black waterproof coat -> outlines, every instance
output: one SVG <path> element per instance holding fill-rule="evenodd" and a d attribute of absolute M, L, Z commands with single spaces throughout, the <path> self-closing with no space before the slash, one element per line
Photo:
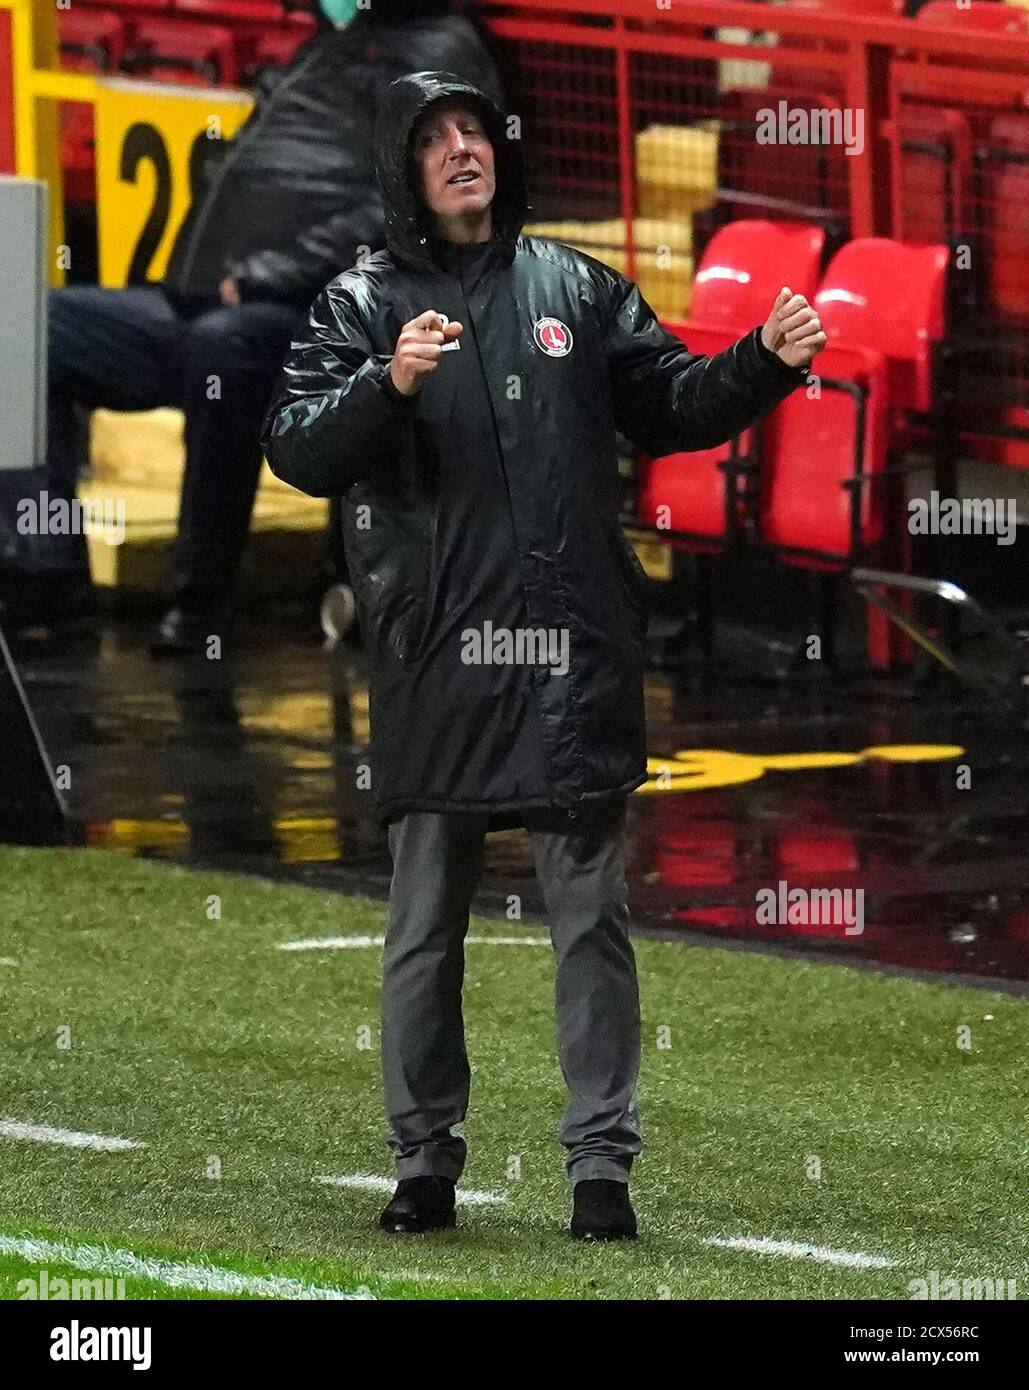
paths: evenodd
<path fill-rule="evenodd" d="M 397 81 L 386 96 L 376 154 L 385 197 L 387 250 L 331 282 L 312 307 L 307 328 L 288 356 L 266 421 L 263 441 L 273 472 L 309 495 L 343 497 L 344 542 L 369 653 L 372 788 L 383 821 L 411 809 L 485 812 L 492 827 L 518 825 L 544 811 L 571 818 L 591 801 L 630 791 L 646 779 L 642 662 L 646 623 L 643 571 L 619 523 L 616 430 L 654 455 L 715 446 L 754 422 L 805 379 L 761 346 L 757 329 L 717 357 L 695 356 L 661 326 L 633 283 L 600 262 L 553 241 L 519 235 L 527 207 L 516 142 L 506 140 L 501 113 L 477 91 L 449 74 L 417 73 Z M 437 243 L 409 178 L 408 143 L 413 126 L 431 100 L 463 96 L 483 111 L 493 141 L 497 171 L 493 241 L 466 247 Z M 383 385 L 401 326 L 429 307 L 464 325 L 459 350 L 445 352 L 417 395 L 403 399 Z M 521 663 L 484 639 L 478 652 L 472 634 L 485 635 L 531 629 L 557 635 L 549 665 Z M 567 635 L 568 670 L 562 671 L 561 634 Z"/>
<path fill-rule="evenodd" d="M 426 68 L 446 68 L 496 93 L 496 72 L 475 28 L 465 17 L 446 13 L 442 0 L 378 0 L 341 31 L 326 25 L 302 47 L 258 99 L 248 119 L 230 143 L 202 142 L 201 153 L 207 156 L 198 172 L 199 188 L 174 244 L 163 284 L 174 294 L 188 299 L 217 298 L 220 281 L 232 275 L 244 300 L 278 300 L 305 308 L 332 277 L 357 262 L 364 249 L 378 250 L 384 245 L 382 208 L 374 170 L 374 122 L 384 92 L 399 75 Z"/>

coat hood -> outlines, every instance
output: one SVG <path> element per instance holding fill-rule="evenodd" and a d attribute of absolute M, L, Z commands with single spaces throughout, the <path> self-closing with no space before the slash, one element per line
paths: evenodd
<path fill-rule="evenodd" d="M 376 169 L 383 200 L 386 244 L 394 257 L 413 263 L 431 264 L 440 242 L 433 230 L 430 216 L 417 189 L 415 165 L 411 153 L 411 138 L 415 126 L 431 105 L 446 100 L 463 100 L 479 112 L 494 150 L 496 190 L 492 206 L 494 234 L 507 260 L 513 258 L 515 245 L 529 210 L 523 166 L 518 141 L 509 139 L 504 115 L 490 94 L 452 73 L 422 71 L 394 80 L 385 94 L 376 126 Z"/>

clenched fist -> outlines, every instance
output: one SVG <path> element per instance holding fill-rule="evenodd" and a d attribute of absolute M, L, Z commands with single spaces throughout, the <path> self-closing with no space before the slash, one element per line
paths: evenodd
<path fill-rule="evenodd" d="M 429 309 L 405 324 L 401 331 L 390 367 L 390 375 L 397 390 L 406 396 L 413 396 L 421 387 L 425 376 L 436 369 L 445 343 L 458 339 L 464 328 L 459 322 L 448 322 L 445 326 L 439 312 Z"/>
<path fill-rule="evenodd" d="M 816 313 L 803 295 L 795 294 L 787 287 L 783 287 L 761 332 L 762 341 L 767 349 L 776 353 L 787 366 L 799 368 L 808 366 L 816 354 L 826 347 L 826 336 Z"/>

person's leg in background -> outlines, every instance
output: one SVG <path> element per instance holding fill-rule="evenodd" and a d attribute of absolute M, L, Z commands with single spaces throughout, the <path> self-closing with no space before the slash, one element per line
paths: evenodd
<path fill-rule="evenodd" d="M 231 613 L 233 586 L 246 543 L 261 466 L 260 429 L 278 371 L 300 316 L 295 308 L 280 304 L 256 302 L 215 307 L 192 320 L 184 345 L 180 403 L 185 414 L 186 457 L 172 575 L 172 603 L 151 646 L 155 653 L 202 651 L 210 635 L 224 632 Z"/>
<path fill-rule="evenodd" d="M 602 1238 L 636 1234 L 627 1188 L 632 1161 L 642 1148 L 636 1091 L 640 1062 L 640 1002 L 635 960 L 629 936 L 626 871 L 626 798 L 620 797 L 594 808 L 584 809 L 568 828 L 533 830 L 532 841 L 537 873 L 548 914 L 556 961 L 555 997 L 558 1056 L 570 1096 L 558 1134 L 568 1153 L 566 1165 L 577 1203 L 572 1233 Z"/>
<path fill-rule="evenodd" d="M 24 534 L 18 527 L 20 501 L 43 497 L 68 503 L 75 499 L 84 439 L 89 427 L 84 413 L 100 405 L 117 410 L 144 410 L 171 403 L 178 393 L 178 353 L 186 328 L 157 286 L 138 286 L 121 290 L 87 286 L 75 286 L 51 291 L 48 309 L 48 439 L 46 460 L 35 470 L 0 471 L 0 560 L 4 568 L 5 615 L 10 623 L 32 622 L 34 608 L 42 620 L 59 616 L 88 593 L 90 580 L 86 539 L 82 534 Z"/>
<path fill-rule="evenodd" d="M 406 1233 L 453 1224 L 453 1193 L 466 1159 L 466 1141 L 453 1131 L 466 1117 L 470 1085 L 463 1019 L 464 940 L 468 927 L 470 905 L 481 874 L 487 820 L 483 815 L 412 812 L 389 823 L 388 835 L 393 864 L 381 999 L 381 1048 L 386 1110 L 390 1126 L 388 1143 L 395 1160 L 399 1189 L 379 1220 L 385 1229 Z"/>

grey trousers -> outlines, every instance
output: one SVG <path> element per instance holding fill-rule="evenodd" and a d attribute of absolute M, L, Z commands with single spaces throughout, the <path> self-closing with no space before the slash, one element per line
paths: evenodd
<path fill-rule="evenodd" d="M 466 1142 L 454 1129 L 466 1118 L 470 1084 L 462 1009 L 465 935 L 482 865 L 487 819 L 479 814 L 412 812 L 390 823 L 388 835 L 393 864 L 381 1002 L 381 1049 L 390 1145 L 398 1179 L 430 1174 L 459 1180 L 466 1160 Z M 582 812 L 574 830 L 532 829 L 535 866 L 547 909 L 556 961 L 555 1001 L 558 1056 L 569 1095 L 558 1135 L 567 1152 L 566 1167 L 571 1183 L 592 1177 L 628 1181 L 632 1160 L 642 1149 L 636 1093 L 640 1059 L 640 1006 L 634 955 L 629 937 L 625 860 L 625 798 L 620 798 L 595 812 Z"/>

